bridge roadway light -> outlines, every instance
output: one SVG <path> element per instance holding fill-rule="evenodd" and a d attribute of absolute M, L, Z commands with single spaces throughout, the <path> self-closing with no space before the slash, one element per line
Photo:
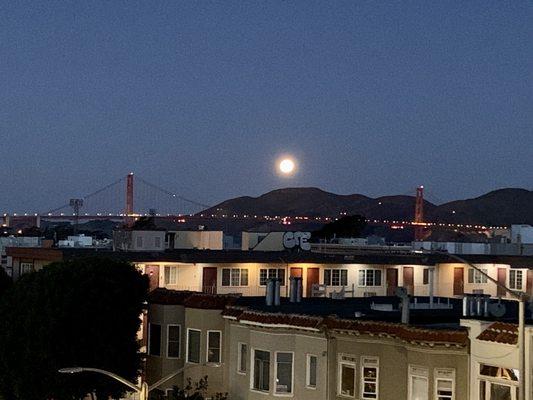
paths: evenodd
<path fill-rule="evenodd" d="M 519 391 L 518 400 L 525 400 L 525 386 L 526 382 L 525 371 L 525 303 L 529 300 L 529 296 L 525 293 L 515 291 L 500 283 L 475 265 L 466 260 L 465 259 L 454 254 L 443 251 L 428 250 L 422 249 L 420 250 L 413 250 L 414 253 L 446 256 L 470 267 L 474 269 L 504 291 L 509 294 L 519 302 L 518 319 L 518 338 L 517 345 L 519 353 Z"/>

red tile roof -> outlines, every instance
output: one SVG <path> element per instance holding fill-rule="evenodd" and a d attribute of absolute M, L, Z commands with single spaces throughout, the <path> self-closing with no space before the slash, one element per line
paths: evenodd
<path fill-rule="evenodd" d="M 501 322 L 495 322 L 482 332 L 477 338 L 479 340 L 508 344 L 516 345 L 518 341 L 518 328 L 516 324 L 507 323 Z"/>
<path fill-rule="evenodd" d="M 310 328 L 319 330 L 323 320 L 323 318 L 297 314 L 272 313 L 252 311 L 244 311 L 238 316 L 238 320 L 245 323 L 250 322 L 263 325 L 280 326 L 289 326 L 297 328 Z"/>

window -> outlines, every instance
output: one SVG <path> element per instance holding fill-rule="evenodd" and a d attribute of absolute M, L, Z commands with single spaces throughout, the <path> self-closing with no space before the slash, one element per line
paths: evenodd
<path fill-rule="evenodd" d="M 367 269 L 365 270 L 360 270 L 359 273 L 359 278 L 358 285 L 361 286 L 381 286 L 381 270 L 371 269 Z"/>
<path fill-rule="evenodd" d="M 221 363 L 221 331 L 208 331 L 207 334 L 208 335 L 207 340 L 207 363 Z"/>
<path fill-rule="evenodd" d="M 518 370 L 500 367 L 484 364 L 480 364 L 480 368 L 479 372 L 480 378 L 480 399 L 487 400 L 499 400 L 501 399 L 518 400 Z"/>
<path fill-rule="evenodd" d="M 149 341 L 148 345 L 149 345 L 148 351 L 150 355 L 157 356 L 161 356 L 161 325 L 149 323 Z"/>
<path fill-rule="evenodd" d="M 435 400 L 454 400 L 455 378 L 455 370 L 451 369 L 435 369 Z"/>
<path fill-rule="evenodd" d="M 246 373 L 247 369 L 247 355 L 248 353 L 247 348 L 247 344 L 243 343 L 239 343 L 238 356 L 238 361 L 237 365 L 238 365 L 237 371 L 240 373 Z"/>
<path fill-rule="evenodd" d="M 138 236 L 136 239 L 136 247 L 138 248 L 142 248 L 143 246 L 143 240 L 142 236 Z"/>
<path fill-rule="evenodd" d="M 378 399 L 378 387 L 379 365 L 379 359 L 376 357 L 369 357 L 363 356 L 361 359 L 361 399 Z"/>
<path fill-rule="evenodd" d="M 408 400 L 428 400 L 429 396 L 428 379 L 428 369 L 423 367 L 409 366 L 409 384 L 408 389 L 409 395 Z"/>
<path fill-rule="evenodd" d="M 34 272 L 34 267 L 32 262 L 20 262 L 19 269 L 20 267 L 20 275 L 23 275 L 29 273 Z"/>
<path fill-rule="evenodd" d="M 252 388 L 256 390 L 263 391 L 269 391 L 270 376 L 270 352 L 266 351 L 258 350 L 254 350 L 253 359 L 254 360 L 253 365 Z"/>
<path fill-rule="evenodd" d="M 177 284 L 177 272 L 178 268 L 174 266 L 165 266 L 164 273 L 165 284 L 168 285 L 173 285 Z"/>
<path fill-rule="evenodd" d="M 307 354 L 306 377 L 306 387 L 315 389 L 317 385 L 317 363 L 318 359 L 316 355 Z"/>
<path fill-rule="evenodd" d="M 201 330 L 189 329 L 187 331 L 188 335 L 187 344 L 187 362 L 192 363 L 200 363 L 200 352 Z"/>
<path fill-rule="evenodd" d="M 276 352 L 276 374 L 275 389 L 275 393 L 288 394 L 292 394 L 293 364 L 293 353 L 287 352 Z"/>
<path fill-rule="evenodd" d="M 224 268 L 222 271 L 222 286 L 248 286 L 248 269 L 232 268 Z"/>
<path fill-rule="evenodd" d="M 424 285 L 429 284 L 429 268 L 424 268 L 423 271 L 423 283 Z"/>
<path fill-rule="evenodd" d="M 487 277 L 484 275 L 479 271 L 473 268 L 469 268 L 468 273 L 468 283 L 473 283 L 478 284 L 483 283 L 487 283 Z M 487 274 L 487 269 L 480 269 L 486 274 Z"/>
<path fill-rule="evenodd" d="M 347 286 L 347 269 L 338 270 L 340 269 L 324 269 L 324 284 L 330 286 Z"/>
<path fill-rule="evenodd" d="M 338 380 L 338 393 L 340 396 L 351 397 L 355 397 L 356 368 L 356 364 L 355 357 L 348 355 L 339 355 Z"/>
<path fill-rule="evenodd" d="M 260 269 L 260 280 L 259 285 L 263 286 L 267 284 L 267 280 L 271 278 L 277 278 L 281 280 L 281 286 L 285 286 L 285 269 L 281 268 L 272 268 L 268 269 Z"/>
<path fill-rule="evenodd" d="M 511 289 L 518 290 L 523 290 L 523 271 L 519 270 L 512 270 L 512 268 L 509 272 L 509 285 Z"/>
<path fill-rule="evenodd" d="M 180 358 L 180 333 L 181 329 L 179 325 L 167 325 L 167 358 Z"/>
<path fill-rule="evenodd" d="M 154 247 L 157 248 L 161 248 L 161 237 L 157 236 L 154 239 Z"/>

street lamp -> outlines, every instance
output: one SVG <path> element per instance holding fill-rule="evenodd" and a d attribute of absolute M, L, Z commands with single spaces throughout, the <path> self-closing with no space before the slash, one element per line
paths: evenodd
<path fill-rule="evenodd" d="M 179 374 L 184 371 L 186 367 L 181 368 L 170 374 L 164 377 L 150 386 L 145 382 L 143 380 L 139 386 L 118 375 L 108 371 L 101 369 L 96 368 L 80 367 L 72 367 L 70 368 L 63 368 L 58 370 L 58 372 L 66 374 L 72 374 L 86 372 L 92 372 L 102 374 L 110 377 L 120 382 L 134 391 L 134 392 L 139 394 L 139 400 L 148 400 L 148 396 L 151 391 Z"/>
<path fill-rule="evenodd" d="M 424 250 L 416 251 L 425 254 L 430 254 L 443 255 L 460 262 L 474 269 L 507 293 L 509 294 L 519 302 L 518 321 L 518 339 L 519 361 L 519 393 L 518 400 L 525 400 L 525 382 L 526 384 L 525 372 L 525 304 L 529 297 L 526 293 L 515 291 L 505 286 L 476 266 L 468 261 L 454 254 L 442 251 Z"/>

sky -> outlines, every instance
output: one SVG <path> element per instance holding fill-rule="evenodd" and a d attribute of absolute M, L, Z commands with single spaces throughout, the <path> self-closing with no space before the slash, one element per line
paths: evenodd
<path fill-rule="evenodd" d="M 359 193 L 371 196 L 413 193 L 417 185 L 425 185 L 429 200 L 439 202 L 476 196 L 501 187 L 533 188 L 533 3 L 529 1 L 330 1 L 170 1 L 14 2 L 1 0 L 0 9 L 0 211 L 45 211 L 105 186 L 132 171 L 144 180 L 208 205 L 239 195 L 256 196 L 279 187 L 314 186 L 340 194 Z M 293 155 L 299 167 L 292 177 L 279 177 L 273 164 L 283 154 Z"/>

